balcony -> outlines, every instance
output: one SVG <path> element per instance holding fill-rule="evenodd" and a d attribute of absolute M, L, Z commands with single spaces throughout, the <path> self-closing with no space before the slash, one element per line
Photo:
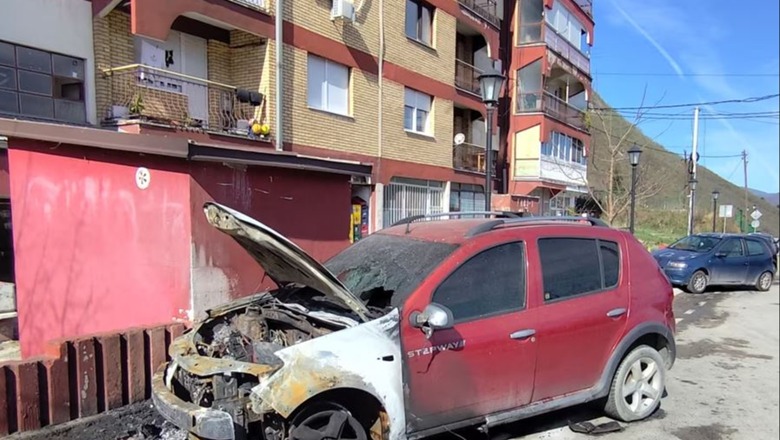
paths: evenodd
<path fill-rule="evenodd" d="M 468 143 L 463 143 L 458 145 L 453 145 L 453 169 L 479 173 L 485 174 L 485 155 L 486 147 Z M 497 151 L 494 150 L 492 155 L 493 161 L 493 172 L 495 177 L 497 158 Z"/>
<path fill-rule="evenodd" d="M 517 93 L 516 108 L 516 113 L 530 113 L 541 112 L 553 118 L 578 129 L 587 132 L 589 129 L 585 121 L 585 112 L 548 92 L 544 91 L 535 93 Z"/>
<path fill-rule="evenodd" d="M 547 47 L 557 53 L 563 58 L 569 62 L 575 67 L 586 74 L 590 76 L 590 62 L 589 58 L 567 40 L 561 36 L 550 26 L 546 24 L 544 31 L 544 40 Z"/>
<path fill-rule="evenodd" d="M 497 0 L 458 0 L 461 6 L 465 7 L 496 28 L 500 28 L 501 22 L 497 14 Z"/>
<path fill-rule="evenodd" d="M 457 88 L 462 90 L 480 96 L 480 88 L 479 79 L 478 79 L 482 72 L 474 66 L 464 61 L 456 59 L 455 66 L 455 84 Z"/>
<path fill-rule="evenodd" d="M 263 100 L 262 94 L 245 90 L 229 85 L 138 64 L 103 70 L 103 80 L 108 82 L 108 109 L 97 109 L 107 116 L 106 124 L 118 124 L 137 121 L 173 127 L 244 136 L 250 135 L 250 127 L 257 116 L 257 111 Z M 267 135 L 257 135 L 256 138 L 263 138 Z"/>

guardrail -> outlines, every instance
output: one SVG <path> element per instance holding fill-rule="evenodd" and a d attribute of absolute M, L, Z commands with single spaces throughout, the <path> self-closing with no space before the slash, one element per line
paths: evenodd
<path fill-rule="evenodd" d="M 556 52 L 562 57 L 584 73 L 590 75 L 590 62 L 589 58 L 567 40 L 561 36 L 548 24 L 546 24 L 544 31 L 544 40 L 547 47 Z"/>
<path fill-rule="evenodd" d="M 455 84 L 457 88 L 480 96 L 480 89 L 479 76 L 483 73 L 473 65 L 461 60 L 456 59 L 455 66 Z"/>
<path fill-rule="evenodd" d="M 586 123 L 585 112 L 558 98 L 554 95 L 546 91 L 542 92 L 524 93 L 517 92 L 515 110 L 518 113 L 529 113 L 542 112 L 562 122 L 584 131 L 588 131 L 589 129 Z"/>
<path fill-rule="evenodd" d="M 251 122 L 256 118 L 264 96 L 258 92 L 240 89 L 234 86 L 139 64 L 134 64 L 103 70 L 103 78 L 108 82 L 109 100 L 106 115 L 109 120 L 125 120 L 139 119 L 171 126 L 246 135 Z"/>
<path fill-rule="evenodd" d="M 474 12 L 481 18 L 497 28 L 500 28 L 501 23 L 497 13 L 497 0 L 458 0 L 460 4 Z"/>

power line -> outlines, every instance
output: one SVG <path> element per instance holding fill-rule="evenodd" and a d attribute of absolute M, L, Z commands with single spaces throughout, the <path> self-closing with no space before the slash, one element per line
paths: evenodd
<path fill-rule="evenodd" d="M 763 101 L 775 98 L 777 98 L 780 94 L 772 94 L 756 97 L 751 97 L 747 98 L 695 103 L 676 104 L 664 105 L 657 105 L 637 107 L 593 107 L 589 110 L 600 111 L 638 110 L 649 109 L 660 109 L 677 108 L 701 106 L 707 106 L 734 103 L 751 103 Z"/>
<path fill-rule="evenodd" d="M 780 76 L 780 73 L 684 73 L 680 74 L 674 73 L 655 73 L 649 72 L 645 73 L 637 72 L 595 72 L 593 76 L 623 76 L 627 77 L 638 76 L 661 77 L 678 77 L 682 76 L 687 77 L 776 77 Z"/>

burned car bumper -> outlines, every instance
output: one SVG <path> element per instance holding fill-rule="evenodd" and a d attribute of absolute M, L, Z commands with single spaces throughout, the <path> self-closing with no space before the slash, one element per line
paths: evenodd
<path fill-rule="evenodd" d="M 203 408 L 192 403 L 186 402 L 178 397 L 166 387 L 164 381 L 165 369 L 162 369 L 154 375 L 152 382 L 152 397 L 154 405 L 164 418 L 179 428 L 204 439 L 217 440 L 233 440 L 235 436 L 233 417 L 227 412 L 211 408 Z"/>

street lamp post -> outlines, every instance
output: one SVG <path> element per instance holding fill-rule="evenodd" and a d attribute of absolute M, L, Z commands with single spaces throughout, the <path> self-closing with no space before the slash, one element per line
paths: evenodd
<path fill-rule="evenodd" d="M 717 207 L 718 200 L 719 196 L 719 191 L 717 190 L 712 191 L 713 209 L 712 216 L 713 214 L 712 223 L 712 233 L 716 232 Z"/>
<path fill-rule="evenodd" d="M 629 161 L 631 168 L 630 207 L 629 231 L 633 234 L 635 230 L 635 216 L 636 194 L 636 171 L 642 151 L 635 143 L 628 151 Z"/>
<path fill-rule="evenodd" d="M 485 211 L 491 211 L 492 206 L 491 201 L 493 174 L 492 140 L 493 136 L 493 120 L 494 112 L 498 105 L 499 97 L 505 78 L 501 73 L 490 67 L 478 77 L 480 85 L 480 91 L 482 100 L 486 107 L 486 117 L 487 133 L 485 159 Z"/>

